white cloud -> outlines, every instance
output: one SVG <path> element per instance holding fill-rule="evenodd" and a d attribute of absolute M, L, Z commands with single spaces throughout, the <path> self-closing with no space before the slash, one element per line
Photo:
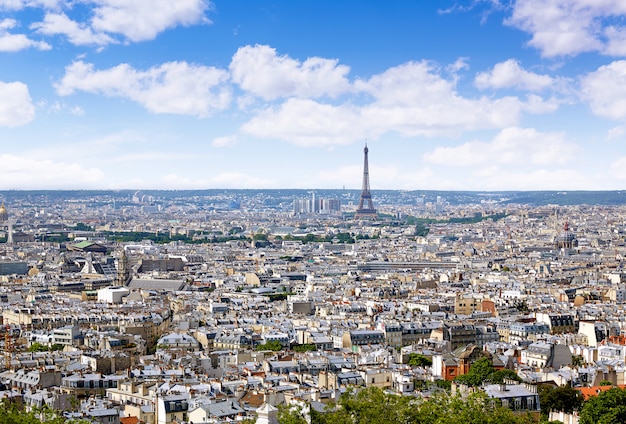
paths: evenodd
<path fill-rule="evenodd" d="M 32 102 L 29 92 L 28 87 L 24 84 L 20 82 L 14 82 L 8 83 L 0 82 L 0 126 L 4 126 L 11 127 L 24 125 L 32 121 L 35 115 L 35 108 Z"/>
<path fill-rule="evenodd" d="M 557 110 L 558 108 L 564 101 L 553 97 L 546 100 L 539 96 L 531 94 L 532 95 L 527 96 L 526 102 L 523 104 L 522 109 L 527 112 L 533 114 L 541 114 L 553 112 Z"/>
<path fill-rule="evenodd" d="M 380 105 L 408 105 L 412 106 L 418 104 L 441 103 L 441 96 L 448 100 L 456 96 L 454 81 L 445 80 L 440 74 L 441 70 L 430 62 L 424 61 L 420 62 L 410 62 L 391 68 L 380 74 L 375 75 L 368 80 L 359 80 L 354 84 L 358 89 L 373 96 Z"/>
<path fill-rule="evenodd" d="M 130 40 L 135 42 L 154 39 L 160 32 L 180 25 L 187 26 L 200 23 L 208 23 L 205 13 L 209 8 L 210 3 L 204 0 L 93 0 L 97 5 L 93 11 L 94 15 L 91 24 L 93 29 L 99 32 L 113 34 L 121 34 Z"/>
<path fill-rule="evenodd" d="M 456 92 L 455 80 L 446 80 L 440 75 L 441 70 L 430 63 L 425 62 L 410 62 L 390 69 L 365 81 L 358 81 L 355 85 L 358 89 L 373 96 L 375 101 L 363 108 L 364 122 L 372 122 L 383 127 L 377 132 L 395 131 L 407 136 L 424 135 L 430 136 L 438 134 L 485 128 L 496 128 L 513 125 L 517 123 L 523 102 L 514 97 L 491 98 L 483 97 L 473 99 L 463 97 Z"/>
<path fill-rule="evenodd" d="M 509 59 L 495 65 L 492 70 L 477 74 L 475 80 L 475 84 L 479 89 L 496 88 L 494 89 L 509 88 L 514 88 L 531 91 L 540 91 L 549 87 L 554 83 L 554 79 L 546 75 L 541 75 L 527 71 L 521 67 L 518 61 L 514 59 Z"/>
<path fill-rule="evenodd" d="M 41 50 L 50 50 L 51 46 L 45 42 L 37 41 L 29 39 L 25 34 L 11 34 L 8 30 L 17 27 L 17 21 L 13 19 L 5 19 L 0 22 L 0 51 L 5 52 L 15 52 L 29 48 L 33 48 Z"/>
<path fill-rule="evenodd" d="M 606 55 L 617 56 L 626 56 L 626 29 L 622 27 L 609 26 L 604 30 L 604 34 L 607 40 L 605 51 Z"/>
<path fill-rule="evenodd" d="M 41 7 L 45 9 L 56 9 L 59 7 L 61 0 L 0 0 L 0 10 L 5 10 L 18 11 L 27 8 L 32 8 Z"/>
<path fill-rule="evenodd" d="M 608 130 L 607 135 L 607 139 L 610 140 L 621 138 L 626 134 L 626 127 L 622 126 L 618 126 L 612 128 Z"/>
<path fill-rule="evenodd" d="M 96 45 L 101 46 L 124 41 L 138 42 L 154 39 L 163 31 L 179 26 L 187 26 L 210 22 L 205 14 L 210 8 L 210 1 L 203 0 L 83 0 L 82 4 L 87 6 L 86 19 L 78 20 L 73 17 L 82 16 L 72 11 L 74 4 L 64 3 L 65 9 L 72 17 L 62 12 L 58 2 L 49 0 L 28 2 L 12 1 L 4 8 L 14 10 L 19 10 L 25 7 L 42 7 L 48 11 L 42 21 L 31 24 L 31 28 L 42 35 L 64 35 L 73 45 Z"/>
<path fill-rule="evenodd" d="M 93 64 L 77 61 L 66 67 L 66 74 L 56 86 L 59 95 L 69 95 L 77 91 L 82 91 L 131 99 L 152 112 L 157 113 L 184 114 L 206 118 L 216 111 L 225 109 L 230 105 L 231 91 L 226 84 L 227 72 L 211 67 L 193 65 L 183 62 L 169 62 L 145 71 L 136 70 L 126 63 L 103 71 L 95 70 Z"/>
<path fill-rule="evenodd" d="M 626 119 L 626 61 L 622 60 L 602 66 L 596 71 L 585 75 L 581 80 L 581 94 L 584 100 L 588 102 L 593 112 L 597 115 L 617 120 L 622 120 Z"/>
<path fill-rule="evenodd" d="M 346 77 L 350 69 L 344 65 L 339 65 L 337 60 L 326 59 L 317 57 L 308 58 L 303 63 L 286 56 L 278 56 L 275 50 L 269 46 L 258 45 L 241 47 L 233 56 L 230 66 L 233 81 L 246 91 L 267 100 L 293 96 L 311 98 L 326 96 L 335 97 L 346 92 L 350 89 L 350 84 Z"/>
<path fill-rule="evenodd" d="M 277 106 L 271 106 L 263 110 L 241 127 L 243 132 L 256 137 L 280 139 L 301 146 L 322 146 L 343 145 L 368 138 L 375 139 L 385 133 L 394 132 L 406 136 L 456 135 L 463 131 L 504 127 L 517 125 L 521 113 L 525 111 L 536 113 L 554 109 L 556 103 L 534 96 L 525 102 L 515 97 L 492 98 L 488 97 L 468 98 L 459 95 L 456 90 L 456 76 L 452 76 L 452 80 L 446 79 L 440 74 L 445 71 L 427 62 L 411 62 L 390 69 L 367 80 L 357 80 L 354 85 L 355 93 L 370 102 L 358 105 L 346 102 L 339 105 L 327 104 L 308 99 L 292 98 Z"/>
<path fill-rule="evenodd" d="M 623 18 L 626 13 L 626 3 L 622 0 L 517 0 L 514 4 L 512 16 L 504 22 L 530 33 L 532 37 L 529 44 L 541 51 L 542 55 L 548 57 L 576 55 L 583 52 L 597 51 L 609 54 L 619 53 L 615 41 L 620 39 L 624 27 L 615 27 L 609 28 L 605 31 L 603 27 L 608 19 Z M 620 52 L 624 48 L 619 46 Z"/>
<path fill-rule="evenodd" d="M 214 138 L 211 144 L 214 147 L 229 147 L 235 145 L 238 137 L 235 135 L 231 135 L 233 136 L 226 136 L 218 137 Z"/>
<path fill-rule="evenodd" d="M 71 43 L 75 45 L 107 45 L 116 41 L 108 35 L 103 33 L 94 32 L 88 24 L 82 24 L 72 20 L 66 15 L 62 13 L 47 13 L 43 21 L 31 24 L 31 28 L 35 30 L 37 33 L 50 36 L 55 35 L 65 35 Z"/>
<path fill-rule="evenodd" d="M 432 152 L 424 154 L 424 161 L 431 164 L 444 165 L 455 167 L 482 166 L 516 166 L 521 167 L 554 165 L 567 163 L 578 149 L 575 145 L 566 141 L 564 133 L 558 132 L 542 133 L 530 128 L 513 127 L 504 129 L 497 134 L 492 141 L 487 142 L 477 141 L 469 142 L 453 147 L 437 147 Z"/>
<path fill-rule="evenodd" d="M 81 116 L 85 114 L 85 112 L 83 108 L 79 106 L 72 106 L 69 111 L 72 115 Z"/>
<path fill-rule="evenodd" d="M 315 146 L 326 146 L 350 144 L 357 139 L 363 139 L 374 134 L 367 130 L 371 127 L 371 123 L 364 122 L 357 109 L 347 106 L 334 106 L 323 104 L 310 100 L 291 98 L 277 108 L 269 108 L 263 111 L 242 126 L 241 132 L 250 135 L 263 138 L 278 138 L 296 145 L 308 147 Z"/>
<path fill-rule="evenodd" d="M 3 165 L 0 169 L 0 183 L 3 189 L 50 189 L 95 187 L 102 181 L 104 174 L 99 168 L 85 167 L 81 164 L 73 163 L 55 162 L 51 160 L 42 160 L 27 158 L 6 154 L 1 154 L 0 161 Z"/>

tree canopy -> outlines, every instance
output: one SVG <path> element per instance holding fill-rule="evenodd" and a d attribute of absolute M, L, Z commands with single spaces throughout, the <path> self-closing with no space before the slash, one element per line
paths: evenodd
<path fill-rule="evenodd" d="M 585 402 L 580 414 L 579 424 L 603 424 L 626 423 L 626 389 L 614 388 L 600 393 L 596 396 L 590 398 Z"/>
<path fill-rule="evenodd" d="M 498 384 L 502 383 L 506 380 L 521 381 L 521 378 L 512 370 L 505 369 L 501 370 L 496 370 L 493 366 L 492 362 L 489 358 L 483 357 L 472 364 L 468 373 L 459 376 L 454 380 L 460 383 L 475 387 L 487 382 Z"/>
<path fill-rule="evenodd" d="M 336 405 L 330 404 L 322 414 L 311 409 L 310 414 L 310 424 L 394 424 L 399 423 L 414 424 L 529 424 L 535 422 L 530 415 L 516 415 L 510 409 L 500 406 L 493 402 L 483 393 L 472 394 L 467 400 L 444 393 L 439 393 L 426 400 L 421 398 L 401 396 L 386 393 L 376 387 L 357 390 L 350 389 L 343 394 Z M 302 424 L 306 423 L 307 412 L 300 407 L 289 408 L 283 407 L 279 411 L 278 420 L 280 424 Z"/>
<path fill-rule="evenodd" d="M 548 386 L 542 386 L 539 390 L 541 412 L 542 416 L 547 417 L 551 411 L 562 411 L 568 413 L 580 410 L 583 404 L 583 397 L 581 392 L 569 386 L 564 386 L 555 388 Z"/>
<path fill-rule="evenodd" d="M 416 353 L 410 353 L 409 358 L 408 365 L 415 366 L 423 367 L 432 366 L 432 359 L 424 355 Z"/>

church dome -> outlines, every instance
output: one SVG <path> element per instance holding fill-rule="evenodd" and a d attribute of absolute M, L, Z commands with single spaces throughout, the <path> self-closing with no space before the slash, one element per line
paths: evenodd
<path fill-rule="evenodd" d="M 555 244 L 557 248 L 570 248 L 578 246 L 578 242 L 574 233 L 569 230 L 569 224 L 567 221 L 564 225 L 563 231 L 555 238 Z"/>
<path fill-rule="evenodd" d="M 3 201 L 2 204 L 0 206 L 0 222 L 3 222 L 8 220 L 8 213 L 4 203 Z"/>

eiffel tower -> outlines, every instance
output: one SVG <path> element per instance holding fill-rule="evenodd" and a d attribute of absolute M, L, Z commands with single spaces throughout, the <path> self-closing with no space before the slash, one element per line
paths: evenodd
<path fill-rule="evenodd" d="M 366 143 L 364 150 L 364 163 L 363 176 L 362 191 L 358 208 L 356 209 L 355 219 L 377 219 L 377 212 L 373 204 L 370 189 L 368 163 L 368 148 Z"/>

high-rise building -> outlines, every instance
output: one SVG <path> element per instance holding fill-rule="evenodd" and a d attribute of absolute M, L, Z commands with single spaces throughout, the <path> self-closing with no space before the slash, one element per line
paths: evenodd
<path fill-rule="evenodd" d="M 341 209 L 340 206 L 340 200 L 335 198 L 324 198 L 318 197 L 313 193 L 311 198 L 294 199 L 293 215 L 314 214 L 334 215 L 339 213 Z"/>

